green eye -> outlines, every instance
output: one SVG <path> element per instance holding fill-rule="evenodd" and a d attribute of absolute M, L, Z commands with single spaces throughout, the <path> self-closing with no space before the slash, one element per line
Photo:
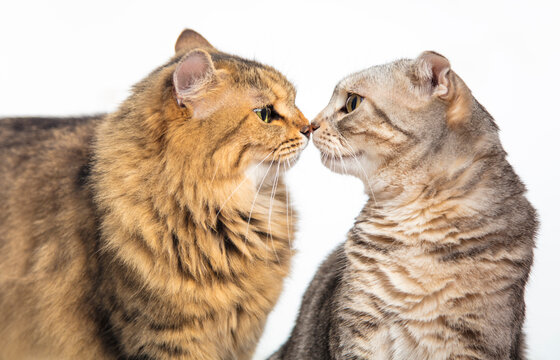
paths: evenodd
<path fill-rule="evenodd" d="M 270 107 L 269 106 L 262 108 L 258 108 L 253 110 L 262 121 L 266 123 L 270 123 L 271 119 L 271 115 L 272 111 Z"/>
<path fill-rule="evenodd" d="M 353 111 L 360 105 L 364 98 L 356 94 L 349 94 L 347 99 L 346 102 L 346 109 L 348 113 L 349 113 Z"/>

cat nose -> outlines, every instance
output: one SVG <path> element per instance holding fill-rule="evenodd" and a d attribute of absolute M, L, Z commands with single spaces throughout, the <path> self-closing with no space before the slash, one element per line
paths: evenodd
<path fill-rule="evenodd" d="M 300 132 L 308 138 L 310 138 L 310 136 L 313 131 L 313 127 L 308 125 L 306 125 L 300 129 Z"/>
<path fill-rule="evenodd" d="M 320 128 L 320 123 L 316 121 L 313 121 L 311 124 L 311 128 L 312 132 L 315 131 Z"/>

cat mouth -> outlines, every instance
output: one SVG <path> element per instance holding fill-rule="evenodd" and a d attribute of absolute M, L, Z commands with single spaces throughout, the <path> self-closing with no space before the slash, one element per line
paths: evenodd
<path fill-rule="evenodd" d="M 299 158 L 301 154 L 305 148 L 307 144 L 305 143 L 295 144 L 287 145 L 280 147 L 275 153 L 272 159 L 269 160 L 268 163 L 284 163 L 288 166 L 293 165 Z"/>
<path fill-rule="evenodd" d="M 360 160 L 365 153 L 363 151 L 359 151 L 355 153 L 338 154 L 328 153 L 322 151 L 320 152 L 321 158 L 321 163 L 326 167 L 332 171 L 343 174 L 353 174 L 356 170 L 354 169 L 361 167 Z"/>
<path fill-rule="evenodd" d="M 336 155 L 323 153 L 323 155 L 327 157 L 327 158 L 331 158 L 341 160 L 351 159 L 361 157 L 364 153 L 361 151 L 357 153 L 347 154 Z"/>
<path fill-rule="evenodd" d="M 322 151 L 320 151 L 321 159 L 324 161 L 341 161 L 352 160 L 356 160 L 365 154 L 363 151 L 359 151 L 355 153 L 337 154 L 329 153 Z"/>
<path fill-rule="evenodd" d="M 292 166 L 298 161 L 303 149 L 304 148 L 299 148 L 301 149 L 293 149 L 282 153 L 275 156 L 273 160 L 266 161 L 266 163 L 271 164 L 276 164 L 278 163 L 283 164 L 288 168 Z"/>
<path fill-rule="evenodd" d="M 261 183 L 267 179 L 273 179 L 278 176 L 283 174 L 288 170 L 292 168 L 298 160 L 305 146 L 302 143 L 302 146 L 282 149 L 279 152 L 278 150 L 270 154 L 258 163 L 252 165 L 246 170 L 245 174 L 257 184 Z"/>
<path fill-rule="evenodd" d="M 363 150 L 355 151 L 354 149 L 350 150 L 349 148 L 339 145 L 334 144 L 330 141 L 326 141 L 321 138 L 314 136 L 313 141 L 315 147 L 319 150 L 321 157 L 322 162 L 326 165 L 326 160 L 330 163 L 335 162 L 343 162 L 347 160 L 356 160 L 364 154 Z"/>

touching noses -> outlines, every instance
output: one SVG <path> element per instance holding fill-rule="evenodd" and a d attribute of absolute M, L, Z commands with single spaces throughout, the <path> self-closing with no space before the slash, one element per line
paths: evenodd
<path fill-rule="evenodd" d="M 308 138 L 310 138 L 311 133 L 319 128 L 320 126 L 318 123 L 314 122 L 309 125 L 306 125 L 301 128 L 300 132 Z"/>
<path fill-rule="evenodd" d="M 300 132 L 308 138 L 310 138 L 310 136 L 313 130 L 312 130 L 311 126 L 307 125 L 304 125 L 300 130 Z"/>

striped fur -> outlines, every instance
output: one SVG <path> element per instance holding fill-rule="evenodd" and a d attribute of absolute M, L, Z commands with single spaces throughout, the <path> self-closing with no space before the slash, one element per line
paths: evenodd
<path fill-rule="evenodd" d="M 0 359 L 250 359 L 268 315 L 277 300 L 290 264 L 295 216 L 281 175 L 294 163 L 308 141 L 305 133 L 308 122 L 294 104 L 295 92 L 291 84 L 273 68 L 218 51 L 197 33 L 187 29 L 178 39 L 175 56 L 135 86 L 131 95 L 115 113 L 82 119 L 1 119 L 0 124 L 0 201 L 3 205 L 0 221 Z M 209 56 L 216 77 L 185 102 L 178 101 L 173 74 L 194 49 Z M 252 110 L 272 104 L 279 117 L 266 125 Z"/>
<path fill-rule="evenodd" d="M 533 258 L 534 240 L 537 224 L 535 211 L 524 196 L 525 188 L 509 164 L 498 138 L 498 130 L 492 118 L 472 96 L 460 78 L 450 70 L 448 60 L 435 53 L 425 53 L 415 60 L 402 60 L 368 69 L 344 79 L 337 87 L 329 105 L 315 120 L 314 142 L 321 152 L 324 164 L 336 172 L 347 173 L 361 178 L 370 197 L 349 233 L 346 241 L 322 266 L 306 292 L 296 325 L 290 338 L 271 359 L 525 359 L 522 328 L 524 316 L 524 290 Z M 364 100 L 356 110 L 346 114 L 343 104 L 350 92 L 363 96 Z"/>

